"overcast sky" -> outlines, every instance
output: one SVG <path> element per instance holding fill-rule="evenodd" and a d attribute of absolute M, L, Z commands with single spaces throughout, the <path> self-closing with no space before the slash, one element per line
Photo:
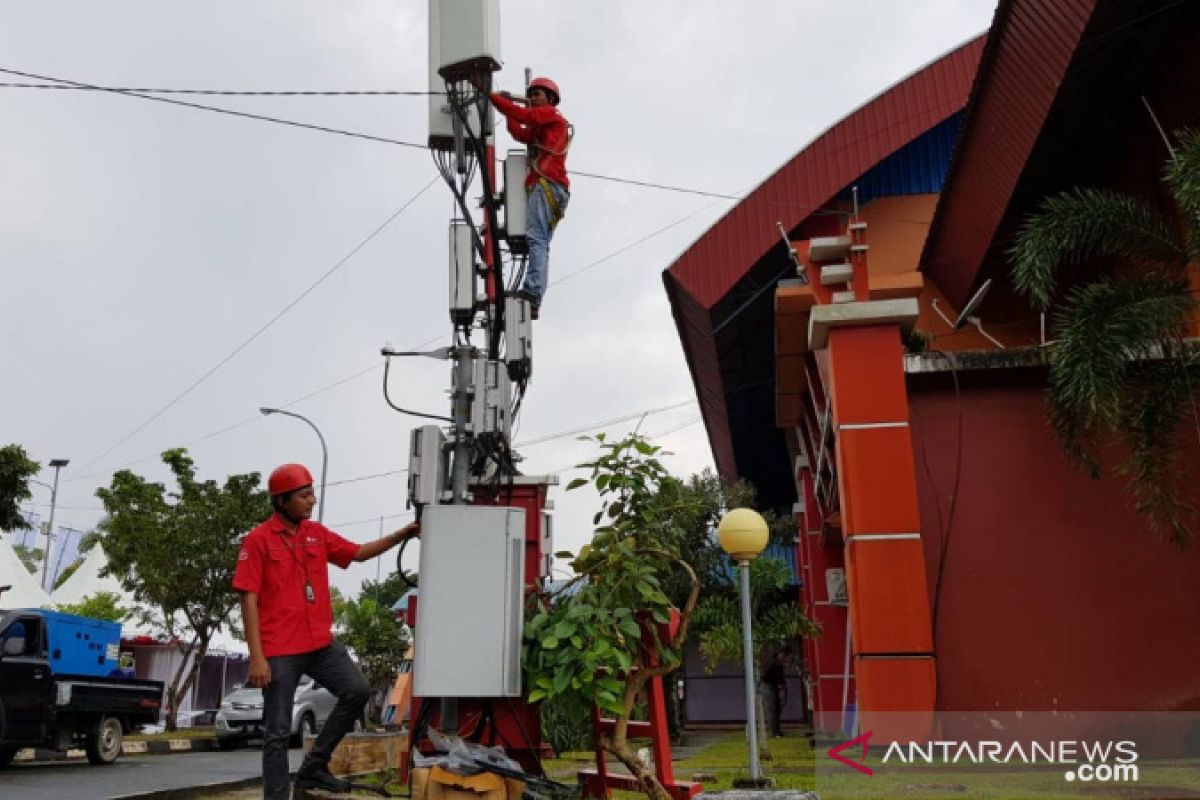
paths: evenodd
<path fill-rule="evenodd" d="M 295 419 L 259 417 L 258 406 L 287 404 L 370 369 L 289 408 L 314 420 L 328 441 L 330 483 L 404 468 L 412 419 L 388 410 L 381 396 L 380 345 L 416 346 L 448 332 L 445 233 L 452 197 L 441 180 L 262 334 L 137 434 L 125 439 L 230 354 L 347 255 L 437 175 L 428 152 L 94 92 L 0 88 L 0 370 L 0 444 L 19 442 L 38 462 L 65 457 L 56 523 L 88 530 L 102 517 L 94 491 L 122 466 L 165 481 L 160 451 L 186 444 L 205 479 L 296 461 L 320 468 L 316 435 Z M 568 167 L 589 172 L 723 193 L 747 192 L 847 112 L 989 26 L 995 0 L 842 1 L 692 0 L 502 0 L 503 86 L 519 91 L 525 66 L 560 83 L 563 112 L 578 129 Z M 50 2 L 0 4 L 0 68 L 107 86 L 247 90 L 423 90 L 427 88 L 427 1 L 417 0 Z M 640 427 L 674 453 L 667 462 L 680 476 L 702 470 L 712 459 L 659 273 L 731 206 L 731 202 L 580 178 L 552 248 L 549 290 L 534 335 L 536 360 L 516 439 L 526 441 L 651 409 L 688 404 L 646 417 Z M 421 97 L 181 98 L 416 143 L 426 140 L 427 100 Z M 403 474 L 329 487 L 324 521 L 350 539 L 363 542 L 406 521 Z M 403 405 L 446 414 L 449 367 L 424 359 L 395 364 L 392 392 Z M 589 537 L 595 494 L 555 491 L 557 549 L 576 549 Z M 592 455 L 587 446 L 567 437 L 523 448 L 526 474 L 560 472 Z M 372 563 L 333 576 L 349 595 L 377 571 Z M 35 508 L 45 520 L 50 492 L 35 485 Z M 637 420 L 605 428 L 618 435 Z"/>

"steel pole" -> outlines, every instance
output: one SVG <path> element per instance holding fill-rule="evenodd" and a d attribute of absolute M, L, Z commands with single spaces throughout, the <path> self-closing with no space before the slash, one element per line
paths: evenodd
<path fill-rule="evenodd" d="M 751 778 L 756 783 L 761 780 L 757 737 L 755 667 L 753 649 L 750 594 L 750 560 L 741 560 L 740 564 L 741 582 L 741 605 L 743 638 L 745 685 L 745 697 Z"/>
<path fill-rule="evenodd" d="M 41 585 L 44 591 L 46 589 L 48 574 L 48 566 L 51 554 L 51 547 L 53 536 L 57 491 L 59 480 L 59 475 L 61 467 L 56 466 L 54 481 L 52 489 L 49 519 L 47 524 L 46 541 L 46 546 L 43 559 L 43 569 Z"/>

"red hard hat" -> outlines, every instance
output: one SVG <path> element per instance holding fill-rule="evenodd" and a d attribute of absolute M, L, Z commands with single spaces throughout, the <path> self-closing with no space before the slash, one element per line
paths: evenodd
<path fill-rule="evenodd" d="M 539 77 L 532 80 L 527 88 L 527 92 L 532 89 L 539 88 L 545 90 L 552 95 L 551 100 L 552 105 L 556 105 L 560 102 L 561 96 L 558 86 L 553 80 L 545 77 Z"/>
<path fill-rule="evenodd" d="M 273 496 L 293 491 L 313 484 L 313 477 L 307 468 L 301 464 L 289 463 L 277 467 L 270 475 L 268 481 L 268 493 Z"/>

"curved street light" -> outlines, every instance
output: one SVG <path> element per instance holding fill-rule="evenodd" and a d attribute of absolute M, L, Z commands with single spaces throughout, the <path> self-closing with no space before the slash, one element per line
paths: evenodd
<path fill-rule="evenodd" d="M 325 505 L 325 491 L 328 454 L 325 440 L 318 427 L 309 419 L 299 414 L 281 409 L 266 407 L 260 407 L 260 413 L 266 416 L 273 414 L 280 414 L 298 419 L 309 425 L 317 433 L 322 449 L 322 463 L 320 492 L 318 504 L 318 523 L 323 522 L 323 513 Z"/>
<path fill-rule="evenodd" d="M 764 518 L 753 509 L 737 508 L 729 511 L 722 518 L 718 526 L 718 540 L 722 549 L 738 562 L 740 571 L 745 683 L 745 698 L 751 777 L 751 782 L 755 787 L 763 785 L 758 752 L 755 693 L 755 665 L 754 661 L 750 595 L 750 563 L 762 553 L 769 541 L 769 528 Z"/>

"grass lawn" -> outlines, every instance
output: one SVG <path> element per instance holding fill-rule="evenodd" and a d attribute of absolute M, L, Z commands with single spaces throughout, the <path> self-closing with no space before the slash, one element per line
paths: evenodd
<path fill-rule="evenodd" d="M 1089 784 L 1069 783 L 1062 779 L 1062 768 L 1048 767 L 999 771 L 981 766 L 931 769 L 905 768 L 899 774 L 880 773 L 868 778 L 850 770 L 823 770 L 820 776 L 815 775 L 815 754 L 805 737 L 797 733 L 780 739 L 772 738 L 767 743 L 772 757 L 762 762 L 763 773 L 775 781 L 775 789 L 814 790 L 824 800 L 863 798 L 901 798 L 905 800 L 944 800 L 949 797 L 988 800 L 1048 800 L 1052 798 L 1100 797 L 1105 798 L 1200 797 L 1200 762 L 1194 760 L 1167 762 L 1139 762 L 1142 771 L 1138 783 Z M 688 758 L 673 763 L 678 780 L 691 780 L 700 773 L 716 779 L 703 781 L 705 792 L 730 790 L 734 778 L 748 775 L 746 742 L 741 732 L 730 732 Z M 577 770 L 593 765 L 592 752 L 568 752 L 544 763 L 549 778 L 574 785 Z M 259 791 L 243 791 L 219 795 L 217 800 L 248 800 L 261 796 Z M 641 793 L 614 791 L 614 800 L 637 800 L 645 797 Z M 405 791 L 405 787 L 393 782 L 388 787 L 396 794 Z M 359 778 L 363 783 L 373 779 Z M 646 745 L 640 741 L 635 748 Z"/>

